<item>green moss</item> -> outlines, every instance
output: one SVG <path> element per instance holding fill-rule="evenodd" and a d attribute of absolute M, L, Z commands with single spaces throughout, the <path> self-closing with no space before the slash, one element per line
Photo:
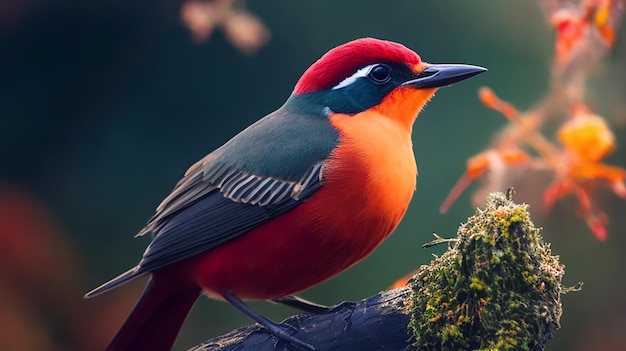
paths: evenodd
<path fill-rule="evenodd" d="M 532 223 L 526 206 L 513 203 L 510 194 L 497 193 L 490 195 L 485 210 L 480 210 L 459 228 L 457 241 L 443 255 L 433 260 L 430 265 L 422 267 L 411 282 L 414 293 L 414 298 L 411 326 L 415 340 L 414 346 L 419 350 L 540 350 L 559 327 L 559 320 L 562 312 L 560 296 L 563 291 L 561 281 L 564 274 L 564 269 Z"/>

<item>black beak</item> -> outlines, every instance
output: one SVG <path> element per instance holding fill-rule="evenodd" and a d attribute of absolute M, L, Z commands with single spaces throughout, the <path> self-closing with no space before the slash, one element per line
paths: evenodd
<path fill-rule="evenodd" d="M 466 79 L 488 70 L 484 67 L 461 64 L 437 64 L 430 66 L 421 72 L 416 78 L 403 83 L 402 86 L 409 86 L 417 88 L 435 88 L 449 85 Z"/>

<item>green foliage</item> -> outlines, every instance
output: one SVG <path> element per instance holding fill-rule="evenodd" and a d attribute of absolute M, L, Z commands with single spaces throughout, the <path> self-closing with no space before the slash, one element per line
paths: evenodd
<path fill-rule="evenodd" d="M 513 203 L 510 191 L 507 195 L 498 193 L 490 195 L 486 208 L 480 210 L 459 228 L 457 241 L 442 256 L 433 260 L 430 265 L 423 266 L 410 283 L 415 292 L 411 324 L 415 340 L 414 346 L 419 350 L 540 350 L 558 328 L 562 310 L 560 297 L 563 292 L 561 281 L 564 274 L 564 266 L 559 263 L 558 257 L 551 254 L 550 246 L 543 241 L 539 231 L 532 223 L 526 206 Z"/>

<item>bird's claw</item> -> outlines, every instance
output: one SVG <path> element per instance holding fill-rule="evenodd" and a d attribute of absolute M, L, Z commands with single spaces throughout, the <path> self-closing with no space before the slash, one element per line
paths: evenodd
<path fill-rule="evenodd" d="M 357 302 L 351 301 L 344 301 L 340 303 L 329 307 L 327 312 L 335 312 L 346 309 L 349 310 L 354 310 L 355 306 L 356 306 Z"/>
<path fill-rule="evenodd" d="M 277 341 L 273 344 L 276 349 L 278 342 L 282 340 L 289 344 L 297 347 L 302 350 L 314 351 L 315 349 L 313 346 L 291 335 L 291 333 L 295 332 L 299 329 L 294 326 L 287 324 L 278 324 L 259 314 L 253 310 L 234 294 L 229 292 L 224 292 L 222 295 L 226 301 L 230 303 L 235 307 L 256 321 L 277 338 Z"/>
<path fill-rule="evenodd" d="M 303 341 L 291 335 L 290 331 L 293 332 L 297 331 L 299 329 L 297 327 L 287 324 L 283 324 L 277 325 L 277 324 L 270 327 L 264 326 L 277 339 L 274 343 L 274 346 L 277 350 L 279 342 L 283 341 L 284 342 L 290 345 L 297 347 L 301 350 L 312 351 L 316 350 L 314 346 Z"/>

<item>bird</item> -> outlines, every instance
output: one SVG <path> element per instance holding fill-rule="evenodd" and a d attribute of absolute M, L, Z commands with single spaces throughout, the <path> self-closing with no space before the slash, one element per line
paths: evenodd
<path fill-rule="evenodd" d="M 462 64 L 431 64 L 423 61 L 416 52 L 397 42 L 365 37 L 342 44 L 324 54 L 305 71 L 282 106 L 249 126 L 190 167 L 137 236 L 151 234 L 152 238 L 138 264 L 133 268 L 86 294 L 86 298 L 94 297 L 138 277 L 151 276 L 142 295 L 106 350 L 111 351 L 147 350 L 170 350 L 193 304 L 202 294 L 228 302 L 266 328 L 276 339 L 298 349 L 314 350 L 314 345 L 294 337 L 288 327 L 275 323 L 250 308 L 244 300 L 270 300 L 311 312 L 323 311 L 325 307 L 298 297 L 297 293 L 331 278 L 365 258 L 391 234 L 403 218 L 416 189 L 417 169 L 411 138 L 414 120 L 438 88 L 458 82 L 486 71 L 484 67 Z"/>

